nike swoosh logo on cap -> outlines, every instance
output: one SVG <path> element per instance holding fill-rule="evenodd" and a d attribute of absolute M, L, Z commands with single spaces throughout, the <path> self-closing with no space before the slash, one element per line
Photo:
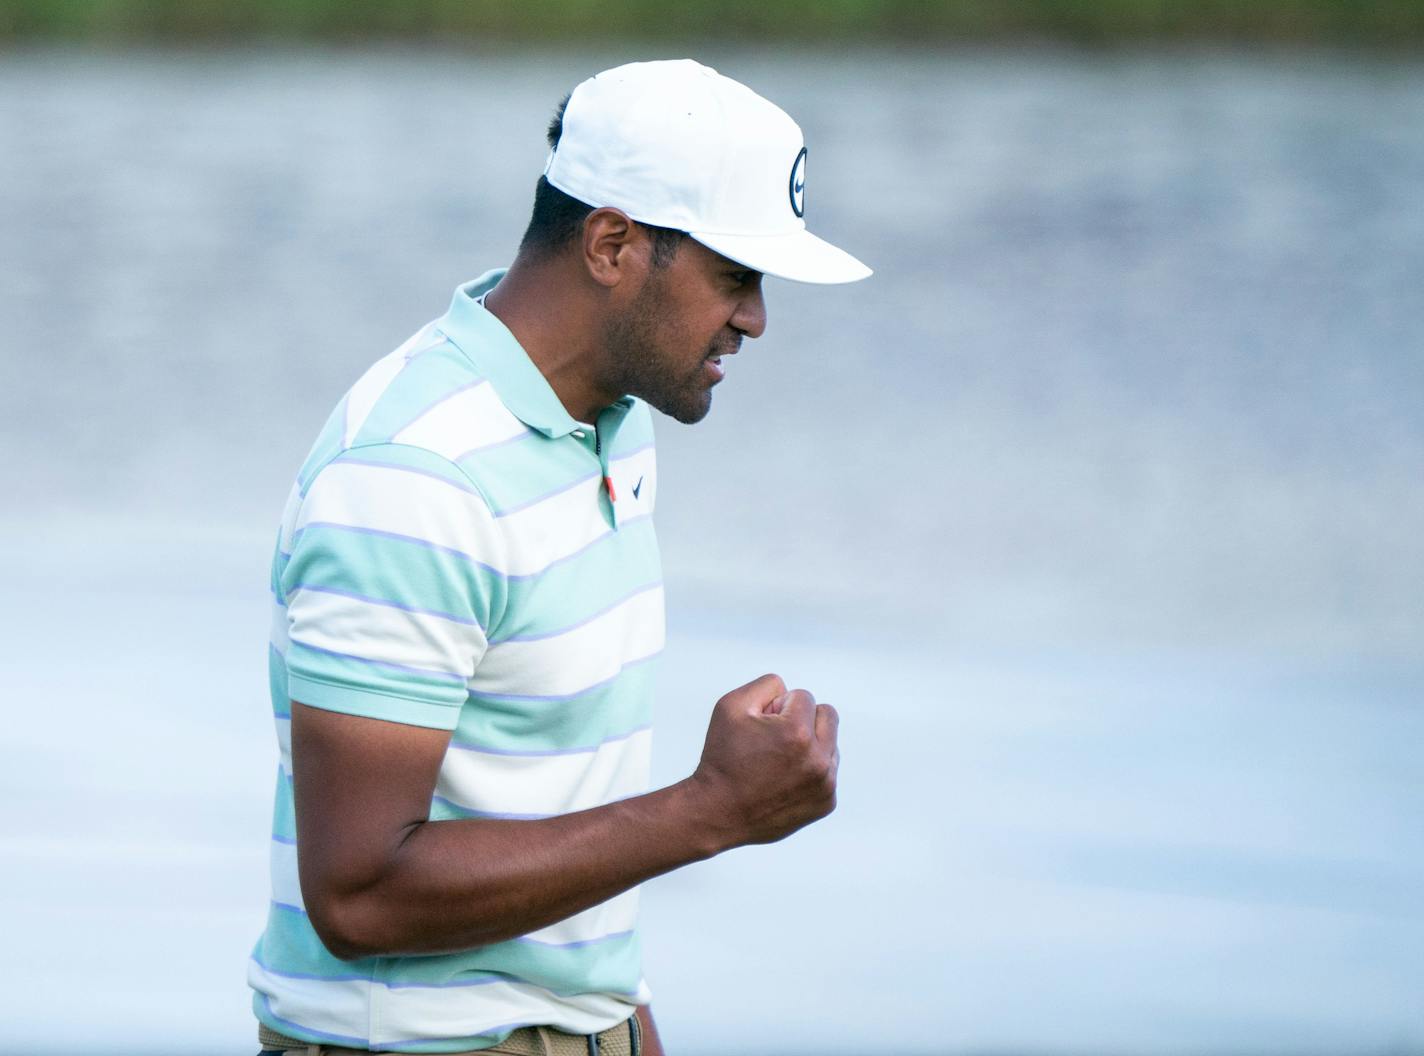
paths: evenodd
<path fill-rule="evenodd" d="M 804 145 L 794 160 L 791 168 L 788 186 L 791 209 L 798 218 L 804 217 L 804 204 L 805 168 L 807 157 L 807 150 Z"/>

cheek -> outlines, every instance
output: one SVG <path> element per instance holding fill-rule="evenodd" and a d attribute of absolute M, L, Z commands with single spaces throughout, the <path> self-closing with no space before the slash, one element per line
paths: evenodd
<path fill-rule="evenodd" d="M 670 359 L 686 362 L 693 360 L 700 371 L 702 361 L 724 343 L 736 305 L 728 299 L 720 289 L 708 288 L 701 276 L 677 282 L 668 282 L 656 304 L 651 305 L 648 320 L 658 345 Z"/>
<path fill-rule="evenodd" d="M 705 357 L 709 348 L 713 345 L 724 326 L 724 320 L 712 313 L 703 310 L 680 312 L 670 311 L 657 323 L 662 346 L 680 358 L 690 358 L 694 356 L 699 360 Z"/>

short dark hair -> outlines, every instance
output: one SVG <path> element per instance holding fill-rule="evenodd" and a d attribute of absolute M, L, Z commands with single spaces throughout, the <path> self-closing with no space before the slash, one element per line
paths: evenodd
<path fill-rule="evenodd" d="M 520 250 L 540 257 L 551 255 L 572 243 L 581 235 L 583 223 L 594 208 L 551 185 L 543 175 L 536 184 L 532 214 L 520 244 Z M 664 267 L 673 259 L 685 235 L 681 230 L 634 222 L 650 236 L 652 243 L 651 262 L 654 268 Z M 556 150 L 562 135 L 563 117 L 570 98 L 567 94 L 559 104 L 547 128 L 547 140 L 551 150 Z"/>

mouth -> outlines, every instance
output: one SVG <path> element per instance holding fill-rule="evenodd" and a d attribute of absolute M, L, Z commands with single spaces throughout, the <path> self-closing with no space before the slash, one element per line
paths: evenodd
<path fill-rule="evenodd" d="M 706 357 L 705 364 L 708 372 L 712 374 L 714 381 L 720 381 L 725 375 L 725 370 L 722 364 L 723 357 L 737 354 L 741 344 L 741 335 L 737 334 L 733 339 L 723 343 L 713 352 Z"/>

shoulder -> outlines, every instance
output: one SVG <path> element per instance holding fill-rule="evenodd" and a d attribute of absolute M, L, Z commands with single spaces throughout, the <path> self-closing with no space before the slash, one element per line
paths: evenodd
<path fill-rule="evenodd" d="M 480 490 L 471 468 L 473 454 L 521 437 L 528 430 L 503 404 L 492 386 L 466 354 L 439 327 L 439 319 L 423 327 L 399 347 L 372 365 L 346 393 L 326 424 L 301 473 L 299 483 L 304 492 L 329 465 L 373 460 L 407 466 Z"/>
<path fill-rule="evenodd" d="M 346 396 L 345 446 L 350 447 L 384 443 L 420 447 L 453 462 L 481 444 L 519 431 L 523 428 L 503 406 L 491 385 L 467 355 L 434 324 L 429 324 L 402 346 L 370 369 Z"/>

